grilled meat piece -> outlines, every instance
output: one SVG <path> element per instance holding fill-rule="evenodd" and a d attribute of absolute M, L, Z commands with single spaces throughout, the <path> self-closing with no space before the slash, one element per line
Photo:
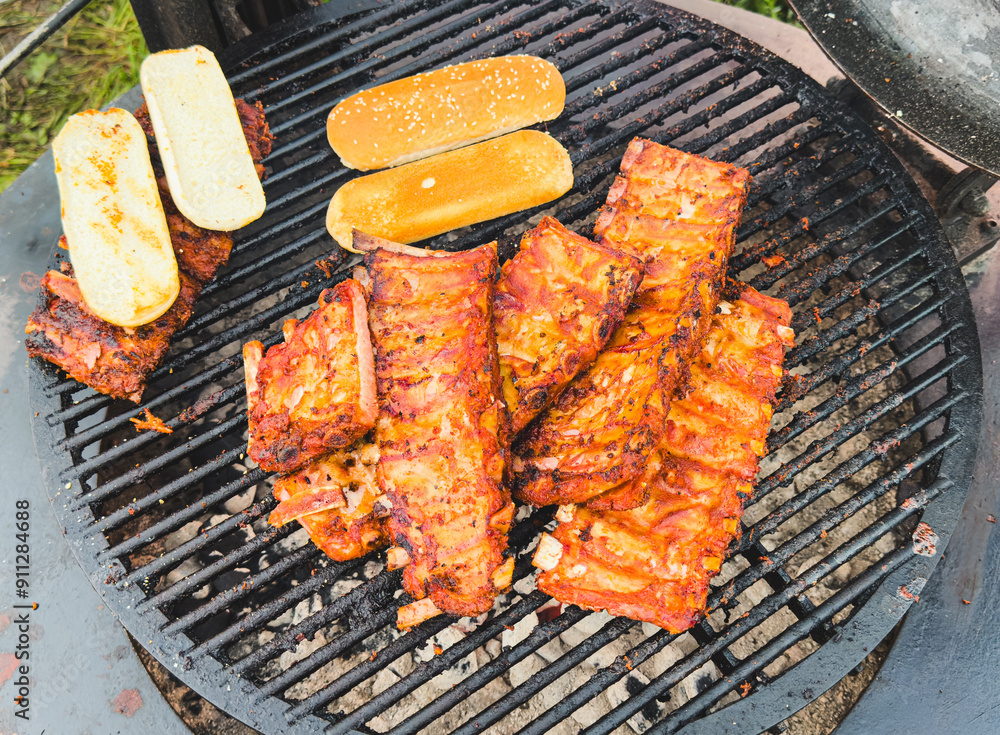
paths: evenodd
<path fill-rule="evenodd" d="M 213 280 L 219 269 L 227 263 L 233 244 L 232 237 L 227 233 L 208 230 L 199 227 L 179 213 L 168 213 L 166 217 L 172 245 L 180 269 L 203 285 Z"/>
<path fill-rule="evenodd" d="M 519 498 L 534 505 L 582 502 L 637 479 L 662 438 L 666 413 L 675 390 L 687 382 L 686 365 L 697 351 L 709 321 L 701 316 L 713 313 L 747 191 L 749 175 L 746 171 L 636 138 L 629 145 L 594 232 L 602 243 L 640 256 L 645 262 L 644 278 L 623 321 L 597 359 L 579 375 L 515 445 L 513 489 Z M 642 502 L 647 489 L 640 484 L 619 493 L 626 503 Z"/>
<path fill-rule="evenodd" d="M 412 254 L 412 249 L 395 252 L 381 247 L 365 255 L 370 282 L 369 317 L 376 357 L 376 377 L 381 408 L 375 432 L 380 452 L 378 479 L 392 506 L 388 527 L 394 544 L 403 548 L 410 560 L 403 577 L 405 591 L 418 600 L 428 596 L 439 610 L 454 615 L 477 615 L 490 609 L 499 590 L 494 579 L 503 562 L 514 507 L 503 484 L 508 427 L 507 413 L 501 395 L 493 320 L 494 277 L 497 267 L 496 242 L 466 252 Z"/>
<path fill-rule="evenodd" d="M 494 295 L 494 317 L 504 395 L 511 410 L 514 432 L 521 428 L 562 389 L 579 369 L 592 361 L 621 318 L 641 277 L 642 267 L 638 259 L 594 243 L 565 229 L 555 220 L 548 217 L 522 238 L 521 252 L 503 267 Z M 372 515 L 371 504 L 361 503 L 351 512 L 337 510 L 344 523 L 316 522 L 310 514 L 299 518 L 322 549 L 334 544 L 343 559 L 344 549 L 352 549 L 358 557 L 375 547 L 389 544 L 384 522 Z M 337 501 L 337 492 L 330 488 L 295 497 L 296 502 L 321 504 Z M 379 541 L 369 544 L 358 544 L 355 529 L 383 534 Z M 312 472 L 314 467 L 335 459 L 322 458 L 308 465 L 302 472 Z M 378 494 L 377 488 L 371 487 L 371 498 Z M 359 232 L 357 244 L 366 242 Z"/>
<path fill-rule="evenodd" d="M 270 525 L 279 526 L 297 519 L 307 531 L 313 542 L 326 554 L 337 561 L 353 559 L 385 546 L 387 541 L 386 520 L 389 510 L 388 500 L 379 493 L 375 475 L 379 449 L 371 441 L 361 441 L 353 448 L 332 453 L 311 462 L 297 472 L 279 478 L 274 484 L 274 495 L 280 502 L 268 518 Z"/>
<path fill-rule="evenodd" d="M 640 507 L 625 511 L 598 511 L 582 505 L 560 507 L 555 535 L 542 538 L 534 563 L 544 570 L 538 575 L 538 588 L 564 602 L 649 622 L 676 633 L 691 627 L 705 610 L 710 579 L 720 570 L 725 550 L 738 534 L 742 496 L 751 493 L 759 457 L 763 455 L 775 394 L 781 382 L 784 349 L 794 345 L 788 305 L 747 288 L 735 303 L 722 302 L 700 355 L 692 367 L 691 393 L 671 405 L 666 438 L 661 446 L 663 467 L 650 486 L 650 499 Z"/>
<path fill-rule="evenodd" d="M 348 279 L 321 293 L 318 308 L 303 321 L 289 320 L 284 324 L 285 342 L 272 347 L 260 361 L 254 374 L 244 352 L 248 388 L 249 454 L 262 468 L 269 471 L 289 472 L 333 450 L 350 446 L 374 426 L 377 413 L 373 359 L 364 294 L 356 281 Z M 251 343 L 259 353 L 261 343 Z M 254 394 L 250 393 L 251 384 L 255 384 Z"/>
<path fill-rule="evenodd" d="M 70 285 L 59 271 L 50 271 L 43 280 L 39 305 L 28 319 L 26 344 L 30 356 L 42 358 L 65 370 L 71 377 L 101 393 L 138 402 L 145 390 L 147 377 L 162 361 L 173 335 L 187 323 L 192 313 L 194 300 L 228 260 L 233 244 L 230 234 L 199 228 L 179 213 L 170 196 L 145 103 L 134 114 L 147 136 L 151 160 L 180 272 L 181 292 L 169 311 L 151 324 L 127 331 L 102 321 L 87 311 L 73 278 Z M 245 136 L 259 175 L 264 175 L 260 160 L 270 153 L 273 137 L 263 116 L 263 109 L 259 101 L 255 106 L 236 100 Z M 64 236 L 59 239 L 62 247 L 68 250 Z"/>
<path fill-rule="evenodd" d="M 642 276 L 642 262 L 627 253 L 593 242 L 568 230 L 552 217 L 546 217 L 522 238 L 520 252 L 503 266 L 496 288 L 494 313 L 504 397 L 511 414 L 512 431 L 516 434 L 559 394 L 582 367 L 592 362 L 620 323 Z"/>
<path fill-rule="evenodd" d="M 144 390 L 146 377 L 161 362 L 169 347 L 170 339 L 190 319 L 194 302 L 201 291 L 201 286 L 186 274 L 180 273 L 180 293 L 171 308 L 154 322 L 135 328 L 120 327 L 101 320 L 87 309 L 71 269 L 64 273 L 49 270 L 41 280 L 40 304 L 30 316 L 26 329 L 25 345 L 30 356 L 42 358 L 59 366 L 73 378 L 100 392 L 116 398 L 125 398 L 138 403 Z"/>

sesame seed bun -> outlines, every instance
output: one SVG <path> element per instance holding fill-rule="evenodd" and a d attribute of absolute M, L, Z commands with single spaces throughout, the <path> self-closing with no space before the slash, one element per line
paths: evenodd
<path fill-rule="evenodd" d="M 461 64 L 406 78 L 357 93 L 339 103 L 328 116 L 327 133 L 330 144 L 345 166 L 364 171 L 396 166 L 502 135 L 559 116 L 565 104 L 565 86 L 559 71 L 549 62 L 533 56 L 505 56 Z"/>

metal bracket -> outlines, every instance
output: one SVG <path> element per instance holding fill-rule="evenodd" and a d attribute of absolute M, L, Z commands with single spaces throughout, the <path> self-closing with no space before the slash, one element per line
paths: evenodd
<path fill-rule="evenodd" d="M 970 262 L 995 245 L 1000 239 L 1000 225 L 996 214 L 991 212 L 991 204 L 985 193 L 999 180 L 995 175 L 973 167 L 969 167 L 957 173 L 941 190 L 937 204 L 937 210 L 945 231 L 955 250 L 961 267 Z"/>

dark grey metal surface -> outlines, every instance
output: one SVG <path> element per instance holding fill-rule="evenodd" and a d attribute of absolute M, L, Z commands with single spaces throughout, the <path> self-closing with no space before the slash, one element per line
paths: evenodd
<path fill-rule="evenodd" d="M 984 373 L 984 418 L 972 483 L 959 524 L 934 575 L 907 616 L 884 665 L 864 696 L 837 730 L 837 735 L 927 735 L 956 732 L 965 735 L 994 735 L 1000 731 L 1000 617 L 1000 369 L 1000 258 L 994 251 L 982 275 L 970 289 L 979 327 Z"/>
<path fill-rule="evenodd" d="M 196 44 L 202 45 L 217 53 L 227 45 L 212 11 L 209 0 L 131 0 L 132 8 L 150 52 L 156 52 L 173 48 L 181 48 Z"/>
<path fill-rule="evenodd" d="M 966 162 L 1000 176 L 1000 4 L 995 0 L 950 0 L 943 2 L 896 0 L 788 0 L 810 32 L 839 67 L 889 114 L 925 139 Z"/>
<path fill-rule="evenodd" d="M 966 708 L 973 714 L 969 714 L 969 719 L 974 721 L 977 717 L 979 722 L 987 722 L 989 721 L 987 716 L 980 716 L 985 710 L 986 708 L 976 709 L 977 705 L 982 703 L 983 699 L 981 695 L 977 699 L 974 695 L 965 701 L 968 703 L 971 699 L 975 698 L 975 703 Z M 139 732 L 160 731 L 164 731 L 164 727 L 160 727 L 155 730 L 150 730 L 148 726 L 141 726 L 135 717 L 130 723 L 129 728 L 122 731 L 129 732 Z M 882 726 L 885 722 L 885 714 L 891 717 L 893 716 L 892 712 L 883 708 L 882 711 L 882 717 L 877 721 L 878 725 L 867 730 L 867 732 L 880 732 L 887 731 Z M 749 720 L 741 720 L 743 726 L 738 730 L 743 732 L 755 731 L 750 728 L 755 726 L 749 724 L 752 722 L 761 723 L 760 726 L 763 727 L 763 721 L 758 719 L 751 719 Z M 926 604 L 927 597 L 925 593 L 923 602 L 917 606 L 915 613 L 933 612 L 933 610 L 928 611 Z M 20 324 L 23 323 L 23 318 L 14 319 L 13 329 L 12 334 L 17 335 L 20 331 Z M 750 710 L 754 710 L 758 698 L 754 697 L 743 701 L 747 705 L 746 709 Z M 990 693 L 990 690 L 980 685 L 976 690 L 977 695 L 980 694 L 987 697 Z M 858 616 L 851 621 L 852 626 L 856 624 L 859 625 L 864 625 L 864 616 Z M 893 703 L 896 708 L 900 704 L 899 690 L 895 688 L 896 696 Z M 829 679 L 829 671 L 822 671 L 821 679 Z M 995 732 L 995 730 L 979 730 L 973 729 L 968 732 Z M 731 707 L 725 711 L 736 716 L 736 710 Z M 1000 592 L 993 588 L 992 591 L 994 598 L 1000 596 Z M 20 362 L 18 364 L 23 364 L 23 352 L 19 352 L 19 358 Z M 939 728 L 935 731 L 941 732 L 945 732 L 949 731 L 948 728 Z M 10 242 L 5 233 L 4 234 L 3 242 L 6 244 Z M 56 732 L 62 732 L 67 731 L 64 727 L 55 729 Z M 932 585 L 927 586 L 929 589 L 938 578 L 938 576 L 932 577 Z M 4 466 L 10 458 L 5 455 L 1 455 L 5 461 Z M 849 636 L 848 634 L 843 640 L 848 643 L 850 643 Z M 23 216 L 26 214 L 22 208 L 18 216 Z M 989 631 L 979 629 L 980 634 L 984 634 Z M 823 668 L 823 662 L 818 661 L 820 668 Z M 105 732 L 101 729 L 96 729 L 95 732 Z M 887 597 L 885 599 L 889 601 L 891 607 L 891 598 Z M 954 661 L 952 665 L 958 665 L 959 661 Z M 43 245 L 42 249 L 49 247 L 49 245 Z M 969 637 L 970 632 L 966 631 L 966 636 Z M 980 609 L 977 614 L 982 614 L 982 609 Z M 4 338 L 7 334 L 6 328 L 4 332 Z M 894 616 L 899 614 L 899 612 L 892 613 Z M 44 265 L 45 260 L 43 256 L 42 262 Z M 994 605 L 993 610 L 997 609 L 996 605 Z M 989 362 L 987 359 L 987 366 L 989 366 Z M 40 269 L 35 272 L 42 272 Z M 988 604 L 988 597 L 985 603 Z M 866 730 L 859 730 L 860 733 Z M 0 199 L 0 203 L 5 200 Z M 33 298 L 28 300 L 33 302 Z M 908 682 L 903 682 L 905 686 Z M 131 729 L 134 724 L 135 729 Z M 837 641 L 833 641 L 832 643 L 837 643 Z M 905 700 L 910 699 L 907 696 Z M 919 729 L 914 731 L 920 732 Z M 0 232 L 4 232 L 1 228 Z M 980 683 L 983 679 L 979 679 Z M 991 660 L 998 660 L 995 658 Z M 1 290 L 0 293 L 4 293 Z M 973 649 L 975 646 L 973 643 Z M 775 694 L 779 694 L 776 691 Z M 6 345 L 5 341 L 3 344 Z M 831 646 L 832 648 L 836 646 Z"/>
<path fill-rule="evenodd" d="M 883 435 L 889 443 L 911 435 L 947 411 L 948 434 L 904 468 L 891 471 L 860 490 L 853 499 L 844 502 L 800 534 L 795 543 L 774 551 L 774 562 L 759 538 L 865 466 L 886 455 L 872 444 L 817 482 L 810 492 L 792 502 L 791 499 L 746 533 L 739 550 L 754 571 L 743 576 L 741 584 L 764 578 L 775 592 L 753 610 L 750 617 L 727 621 L 723 631 L 715 631 L 707 622 L 694 633 L 701 644 L 697 657 L 688 659 L 667 671 L 656 671 L 656 680 L 632 693 L 633 696 L 595 726 L 595 732 L 613 729 L 637 709 L 652 703 L 692 670 L 711 658 L 726 674 L 697 700 L 670 714 L 659 729 L 672 731 L 695 719 L 743 680 L 762 689 L 745 700 L 779 720 L 786 711 L 786 696 L 768 686 L 756 658 L 770 657 L 766 663 L 791 643 L 810 635 L 822 642 L 833 639 L 829 663 L 807 678 L 809 685 L 824 689 L 841 677 L 844 668 L 856 664 L 863 652 L 864 641 L 851 648 L 837 646 L 837 636 L 854 637 L 850 632 L 840 631 L 830 620 L 849 603 L 857 608 L 867 604 L 880 625 L 864 625 L 864 617 L 856 619 L 859 634 L 863 632 L 870 646 L 875 646 L 886 626 L 895 622 L 909 603 L 905 597 L 896 599 L 902 585 L 889 575 L 892 570 L 899 570 L 912 590 L 916 582 L 928 576 L 938 558 L 913 555 L 905 531 L 897 548 L 884 558 L 883 566 L 874 565 L 824 602 L 815 606 L 804 593 L 817 581 L 920 511 L 943 539 L 953 526 L 968 481 L 968 467 L 974 447 L 962 434 L 974 434 L 978 425 L 978 411 L 974 400 L 978 388 L 977 364 L 968 358 L 977 354 L 974 332 L 969 328 L 971 313 L 951 252 L 942 240 L 927 204 L 917 194 L 913 183 L 862 122 L 801 74 L 742 39 L 680 14 L 670 14 L 658 8 L 652 12 L 661 17 L 680 43 L 679 60 L 687 58 L 685 48 L 698 49 L 693 44 L 712 44 L 715 49 L 705 51 L 710 56 L 722 48 L 726 57 L 718 61 L 706 58 L 700 66 L 688 65 L 688 71 L 676 74 L 703 74 L 731 63 L 730 71 L 707 83 L 700 95 L 667 97 L 668 101 L 649 116 L 633 120 L 634 110 L 648 99 L 637 92 L 632 98 L 631 81 L 645 79 L 641 74 L 627 75 L 621 86 L 612 83 L 609 88 L 624 96 L 610 103 L 617 104 L 613 120 L 601 122 L 601 115 L 588 115 L 595 102 L 584 92 L 588 81 L 578 82 L 576 104 L 582 120 L 574 126 L 567 120 L 549 126 L 556 135 L 569 143 L 579 171 L 577 183 L 586 199 L 565 209 L 568 223 L 584 219 L 591 209 L 598 207 L 607 189 L 601 184 L 613 169 L 616 147 L 623 146 L 630 136 L 653 125 L 652 133 L 670 142 L 691 135 L 686 144 L 716 156 L 738 158 L 762 145 L 775 146 L 777 150 L 756 154 L 745 162 L 759 168 L 761 174 L 752 199 L 758 205 L 740 231 L 745 239 L 756 232 L 767 232 L 772 238 L 735 259 L 734 271 L 749 269 L 765 254 L 775 253 L 786 242 L 784 232 L 793 231 L 787 236 L 787 243 L 801 236 L 797 250 L 785 250 L 790 259 L 785 266 L 754 276 L 754 282 L 764 288 L 775 286 L 787 276 L 789 280 L 777 289 L 799 307 L 800 328 L 807 329 L 815 319 L 801 308 L 805 299 L 817 289 L 840 277 L 855 281 L 884 300 L 882 305 L 864 306 L 850 317 L 833 316 L 845 301 L 839 301 L 839 293 L 826 294 L 817 304 L 835 322 L 822 328 L 813 340 L 804 342 L 790 360 L 807 360 L 823 352 L 820 361 L 831 357 L 823 351 L 842 340 L 861 324 L 868 323 L 878 333 L 877 325 L 869 320 L 877 314 L 886 328 L 893 326 L 893 334 L 905 337 L 909 327 L 906 325 L 920 321 L 919 307 L 939 314 L 948 329 L 933 339 L 941 339 L 944 358 L 939 369 L 927 380 L 936 381 L 947 375 L 951 392 L 943 407 L 919 414 L 908 426 L 900 426 Z M 296 730 L 310 731 L 321 725 L 316 716 L 326 717 L 323 704 L 336 697 L 338 682 L 318 693 L 319 699 L 299 703 L 289 712 L 288 704 L 268 695 L 274 694 L 269 686 L 255 693 L 255 685 L 265 683 L 253 678 L 274 651 L 266 647 L 264 655 L 229 655 L 226 644 L 245 629 L 253 630 L 280 610 L 275 599 L 274 611 L 263 607 L 248 613 L 246 619 L 238 612 L 219 624 L 226 626 L 221 632 L 197 633 L 191 638 L 176 631 L 187 631 L 196 622 L 225 611 L 228 599 L 264 606 L 268 599 L 254 588 L 256 594 L 248 595 L 249 586 L 227 588 L 207 604 L 196 603 L 184 619 L 177 617 L 168 588 L 156 594 L 165 601 L 150 603 L 147 587 L 152 589 L 168 564 L 175 563 L 168 555 L 157 556 L 156 568 L 148 570 L 145 565 L 126 569 L 129 550 L 148 543 L 181 519 L 163 518 L 162 523 L 115 540 L 113 548 L 103 533 L 129 523 L 128 507 L 112 510 L 112 519 L 97 520 L 92 511 L 98 507 L 102 478 L 92 478 L 92 469 L 70 469 L 69 464 L 76 460 L 66 455 L 62 433 L 76 431 L 71 421 L 48 415 L 35 422 L 43 468 L 53 488 L 60 490 L 68 482 L 77 497 L 82 489 L 88 494 L 82 499 L 75 497 L 75 506 L 67 512 L 71 540 L 96 585 L 142 640 L 152 639 L 151 652 L 167 664 L 181 664 L 179 675 L 208 697 L 242 719 L 271 732 L 291 730 L 285 719 L 293 720 Z M 302 164 L 309 164 L 308 176 L 293 176 L 291 174 L 306 169 L 288 159 L 273 157 L 274 173 L 270 180 L 290 189 L 283 199 L 289 209 L 271 215 L 289 217 L 290 207 L 305 195 L 316 198 L 318 208 L 329 196 L 317 190 L 316 170 L 333 169 L 319 184 L 344 176 L 333 166 L 327 167 L 330 152 L 321 140 L 322 118 L 335 97 L 351 89 L 337 90 L 329 80 L 337 77 L 318 73 L 329 63 L 329 52 L 314 62 L 308 73 L 317 75 L 316 85 L 287 96 L 283 80 L 296 69 L 282 70 L 287 50 L 308 50 L 309 48 L 328 48 L 321 35 L 325 30 L 300 22 L 294 29 L 300 35 L 283 45 L 277 29 L 272 37 L 279 59 L 268 59 L 268 36 L 253 40 L 259 47 L 257 61 L 274 62 L 270 68 L 250 65 L 235 75 L 233 84 L 260 89 L 279 134 L 279 144 L 289 150 L 300 145 L 310 155 Z M 927 463 L 926 494 L 885 514 L 881 521 L 849 538 L 837 538 L 839 544 L 817 567 L 795 579 L 772 565 L 784 563 L 883 492 L 890 492 L 899 479 Z M 477 639 L 492 636 L 507 623 L 515 623 L 543 601 L 536 592 L 487 621 L 461 644 L 433 663 L 336 722 L 342 731 L 370 719 L 384 704 L 407 695 L 404 687 L 419 686 L 425 678 L 433 676 L 438 667 L 446 667 L 457 652 L 478 645 Z M 707 133 L 695 130 L 725 110 L 726 99 L 697 113 L 688 113 L 686 108 L 714 90 L 719 91 L 732 86 L 735 93 L 723 94 L 734 102 L 753 98 L 772 86 L 775 88 L 774 104 L 761 101 L 754 109 L 775 110 L 793 102 L 799 111 L 773 121 L 776 129 L 784 132 L 815 118 L 818 126 L 795 131 L 801 142 L 776 143 L 774 130 L 760 125 L 737 136 L 744 126 L 752 126 L 760 118 L 748 113 Z M 619 657 L 613 665 L 602 667 L 586 684 L 569 693 L 527 729 L 540 732 L 548 729 L 628 673 L 629 670 L 668 644 L 671 638 L 661 632 L 641 642 L 629 652 L 630 660 Z M 463 53 L 460 44 L 453 50 L 447 45 L 454 37 L 444 29 L 436 29 L 440 41 L 423 32 L 423 23 L 415 26 L 418 37 L 405 50 L 382 45 L 372 50 L 377 54 L 340 74 L 360 75 L 362 71 L 374 72 L 395 55 L 429 54 L 420 64 L 437 65 Z M 53 371 L 33 365 L 31 375 L 38 380 L 37 407 L 49 414 L 57 402 L 56 410 L 75 416 L 105 403 L 81 394 L 79 405 L 71 402 L 77 387 L 62 384 Z M 768 650 L 743 660 L 733 655 L 727 646 L 786 605 L 799 617 Z M 856 416 L 793 461 L 787 470 L 792 478 L 816 458 L 827 454 L 897 406 L 891 400 L 873 408 L 865 416 Z M 396 586 L 390 575 L 371 580 L 375 589 L 357 599 L 378 612 L 378 621 L 368 615 L 348 615 L 351 633 L 337 640 L 347 646 L 351 636 L 358 635 L 361 640 L 386 623 L 384 613 L 393 613 L 385 594 Z M 582 661 L 596 649 L 619 638 L 636 625 L 630 621 L 616 620 L 569 655 L 572 660 Z M 555 635 L 583 613 L 570 609 L 550 623 L 537 627 L 531 639 L 518 646 L 517 655 L 530 653 L 530 647 L 543 644 L 547 636 Z M 588 79 L 570 59 L 587 60 L 585 50 L 576 50 L 571 40 L 588 36 L 573 33 L 558 33 L 549 53 L 558 56 L 564 42 L 568 45 L 564 62 L 575 80 Z M 464 239 L 470 242 L 495 237 L 508 227 L 520 227 L 524 215 L 485 225 Z M 399 640 L 400 646 L 416 646 L 448 621 L 433 621 Z M 822 420 L 840 404 L 833 398 L 811 417 L 800 416 L 791 436 Z M 606 18 L 628 18 L 631 11 L 613 4 L 609 9 L 577 6 L 576 15 L 604 14 Z M 501 39 L 506 50 L 528 42 L 532 37 L 522 24 L 511 26 L 518 32 Z M 130 491 L 123 501 L 139 504 L 133 510 L 137 513 L 157 513 L 156 497 L 147 494 L 137 502 Z M 457 2 L 463 11 L 459 34 L 478 25 L 480 10 Z M 342 678 L 359 681 L 369 676 L 369 669 L 383 666 L 384 656 L 354 667 L 350 675 Z M 783 473 L 774 473 L 762 483 L 761 496 L 788 485 Z M 685 119 L 656 131 L 657 115 L 683 109 Z M 554 20 L 553 30 L 532 29 L 543 43 L 547 34 L 562 30 L 560 8 L 550 3 L 549 11 L 560 20 Z M 207 473 L 221 468 L 229 453 L 239 451 L 237 446 L 200 465 Z M 447 697 L 419 715 L 425 719 L 443 714 L 451 706 Z M 267 331 L 268 323 L 248 322 L 235 328 L 237 338 L 257 330 Z M 864 192 L 883 192 L 883 207 L 872 201 L 866 211 L 858 202 Z M 552 667 L 527 688 L 529 698 L 550 677 L 558 676 L 558 667 Z M 340 573 L 333 565 L 318 566 L 309 584 Z M 872 174 L 865 185 L 854 184 L 841 191 L 839 184 L 862 171 Z M 253 572 L 266 585 L 273 574 L 284 573 L 276 563 Z M 312 298 L 307 290 L 290 297 L 283 307 L 289 311 Z M 246 524 L 269 510 L 266 500 L 246 512 Z M 465 723 L 467 728 L 489 725 L 497 710 Z M 793 671 L 782 685 L 801 690 L 805 679 Z M 868 389 L 845 379 L 843 399 Z M 310 673 L 324 661 L 321 654 L 296 666 Z M 818 240 L 813 243 L 789 222 L 801 224 L 810 216 L 809 236 Z M 922 395 L 921 378 L 907 384 L 908 397 Z M 488 42 L 488 38 L 458 36 L 469 48 Z M 222 480 L 212 485 L 213 498 L 232 491 Z M 310 221 L 308 232 L 315 228 L 321 247 L 324 236 L 321 220 Z M 147 441 L 126 432 L 118 447 Z M 854 356 L 828 364 L 835 370 L 846 370 Z M 742 89 L 737 83 L 746 75 L 762 74 L 761 83 L 746 81 Z M 484 24 L 483 33 L 503 33 L 504 26 Z M 234 402 L 233 411 L 240 410 L 238 388 L 225 400 Z M 713 593 L 713 602 L 725 606 L 725 589 Z M 937 296 L 917 296 L 917 290 L 925 283 Z M 829 137 L 828 147 L 811 148 L 817 137 Z M 594 165 L 593 157 L 607 155 L 612 163 Z M 500 674 L 508 665 L 499 659 L 491 670 Z M 644 27 L 637 18 L 628 21 L 626 30 Z M 233 482 L 258 482 L 263 476 L 246 474 L 246 479 Z M 342 598 L 328 608 L 335 612 L 349 601 Z M 190 551 L 179 547 L 170 553 L 179 559 Z M 630 122 L 620 131 L 606 122 Z M 776 230 L 769 228 L 787 215 L 787 222 Z M 828 379 L 823 371 L 817 373 L 818 386 Z M 270 78 L 262 85 L 258 78 L 264 70 Z M 168 502 L 175 490 L 162 487 Z M 818 254 L 832 259 L 811 264 Z M 867 222 L 878 221 L 871 231 L 863 230 Z M 869 271 L 851 266 L 867 261 Z M 509 698 L 497 705 L 517 707 Z M 846 200 L 858 207 L 845 213 Z M 281 681 L 275 692 L 283 691 L 289 682 Z M 730 594 L 730 605 L 739 597 L 738 590 Z M 882 221 L 882 215 L 896 215 L 899 219 Z M 855 293 L 849 289 L 843 292 L 849 302 Z M 221 346 L 233 338 L 220 334 Z M 917 368 L 916 363 L 908 365 L 921 376 L 923 368 Z M 285 596 L 285 586 L 271 588 Z M 660 90 L 674 89 L 662 80 Z M 188 479 L 174 484 L 182 491 Z M 895 363 L 883 366 L 891 373 L 895 370 Z M 233 309 L 240 308 L 243 301 L 234 300 Z M 174 375 L 175 380 L 189 381 L 188 377 Z M 274 532 L 258 525 L 261 534 Z M 114 457 L 92 467 L 106 466 Z M 817 167 L 829 164 L 830 168 L 817 172 Z M 298 587 L 308 593 L 311 588 L 303 584 Z M 488 682 L 481 668 L 479 679 Z M 910 264 L 896 272 L 896 265 Z M 269 321 L 283 315 L 276 311 Z M 189 430 L 178 422 L 177 430 Z M 181 514 L 189 508 L 181 502 Z M 527 565 L 522 557 L 521 574 Z M 286 593 L 293 605 L 293 592 Z M 595 80 L 607 72 L 596 72 Z M 250 299 L 245 292 L 238 299 Z M 914 256 L 924 265 L 917 267 Z M 867 348 L 859 345 L 862 356 Z M 234 668 L 241 676 L 233 677 Z M 186 586 L 176 596 L 185 594 Z M 179 369 L 184 367 L 183 361 L 178 362 Z"/>
<path fill-rule="evenodd" d="M 0 615 L 14 621 L 14 588 L 15 500 L 26 499 L 30 502 L 30 598 L 40 605 L 31 615 L 29 722 L 14 718 L 12 703 L 16 674 L 0 683 L 0 732 L 21 734 L 112 735 L 119 733 L 155 733 L 159 735 L 181 735 L 188 731 L 160 695 L 136 657 L 128 637 L 81 572 L 63 537 L 64 530 L 57 522 L 42 484 L 30 431 L 24 325 L 37 300 L 37 281 L 32 275 L 45 273 L 54 238 L 61 232 L 51 154 L 46 154 L 0 196 L 0 475 Z M 4 623 L 0 628 L 0 656 L 5 667 L 17 642 L 17 627 Z M 124 690 L 137 689 L 142 705 L 129 717 L 117 710 L 114 701 Z"/>

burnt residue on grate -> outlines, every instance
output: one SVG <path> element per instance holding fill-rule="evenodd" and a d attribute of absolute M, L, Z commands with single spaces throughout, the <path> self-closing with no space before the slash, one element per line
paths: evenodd
<path fill-rule="evenodd" d="M 937 558 L 914 554 L 912 532 L 920 520 L 945 543 L 967 488 L 979 417 L 980 360 L 967 294 L 928 205 L 873 133 L 804 75 L 727 31 L 655 3 L 423 1 L 373 6 L 349 16 L 328 5 L 254 39 L 223 57 L 237 96 L 262 102 L 278 140 L 266 166 L 267 214 L 240 234 L 229 268 L 209 287 L 138 408 L 98 396 L 37 363 L 30 367 L 37 443 L 53 503 L 80 561 L 122 622 L 169 670 L 223 709 L 264 732 L 439 731 L 555 732 L 676 731 L 729 704 L 751 702 L 775 723 L 807 701 L 776 696 L 770 682 L 792 683 L 817 650 L 842 650 L 818 680 L 827 687 L 856 665 L 878 638 L 845 645 L 843 631 L 892 592 L 885 579 L 927 577 Z M 394 629 L 395 608 L 408 600 L 378 554 L 343 564 L 326 559 L 297 527 L 270 528 L 271 479 L 246 457 L 246 412 L 240 346 L 250 338 L 276 344 L 283 319 L 308 313 L 321 290 L 345 276 L 352 265 L 324 231 L 324 211 L 335 189 L 351 177 L 325 143 L 325 116 L 337 101 L 360 88 L 451 63 L 506 53 L 533 53 L 553 61 L 566 78 L 568 97 L 564 116 L 543 126 L 570 149 L 577 181 L 572 191 L 556 204 L 441 236 L 432 246 L 459 249 L 499 238 L 508 258 L 521 234 L 545 213 L 588 235 L 628 141 L 637 135 L 749 167 L 754 178 L 730 274 L 791 302 L 797 337 L 756 494 L 747 508 L 743 537 L 716 581 L 708 618 L 682 635 L 553 603 L 534 589 L 530 550 L 552 512 L 521 510 L 510 540 L 517 557 L 514 586 L 490 614 L 474 620 L 434 619 L 403 635 Z M 145 407 L 167 422 L 173 434 L 137 433 L 129 420 Z M 818 696 L 817 679 L 803 676 L 801 686 Z"/>

